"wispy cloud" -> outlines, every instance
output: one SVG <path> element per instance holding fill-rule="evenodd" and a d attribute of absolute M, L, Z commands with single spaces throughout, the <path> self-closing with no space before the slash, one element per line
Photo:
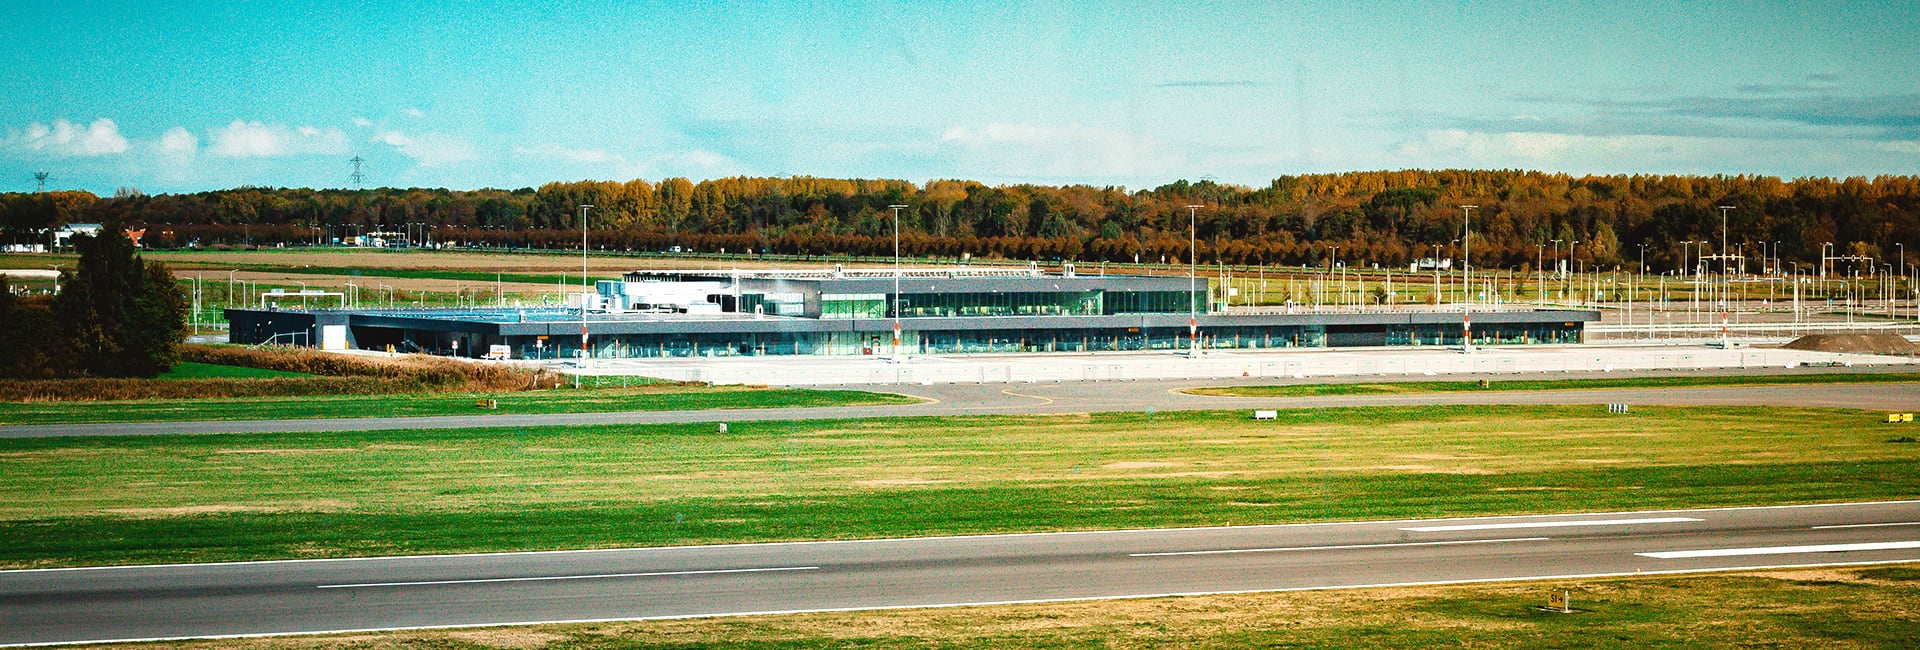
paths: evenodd
<path fill-rule="evenodd" d="M 410 135 L 394 130 L 376 132 L 373 141 L 391 146 L 400 154 L 412 159 L 425 168 L 479 159 L 475 146 L 463 138 L 432 132 Z"/>
<path fill-rule="evenodd" d="M 589 148 L 571 148 L 555 143 L 546 143 L 532 147 L 517 147 L 513 149 L 514 153 L 525 156 L 590 164 L 609 163 L 625 163 L 624 158 L 599 149 Z"/>
<path fill-rule="evenodd" d="M 536 146 L 514 148 L 513 153 L 523 157 L 577 164 L 606 171 L 618 178 L 638 178 L 680 176 L 707 178 L 745 173 L 745 168 L 734 158 L 711 150 L 699 148 L 660 153 L 640 158 L 633 158 L 596 148 L 577 148 L 554 143 L 544 143 Z"/>
<path fill-rule="evenodd" d="M 284 124 L 269 124 L 258 121 L 236 120 L 210 133 L 209 152 L 216 156 L 228 158 L 270 158 L 300 155 L 333 155 L 349 151 L 349 141 L 345 133 L 337 128 L 321 128 L 309 126 L 290 127 Z"/>
<path fill-rule="evenodd" d="M 1270 85 L 1266 83 L 1252 80 L 1174 80 L 1152 84 L 1156 88 L 1224 88 L 1257 87 Z"/>
<path fill-rule="evenodd" d="M 21 130 L 10 130 L 3 144 L 10 149 L 60 157 L 93 157 L 124 153 L 131 147 L 128 139 L 121 134 L 115 121 L 105 118 L 100 118 L 84 126 L 64 119 L 56 119 L 51 124 L 31 123 Z"/>
<path fill-rule="evenodd" d="M 1719 138 L 1735 137 L 1759 140 L 1799 140 L 1829 138 L 1880 140 L 1910 140 L 1920 136 L 1920 94 L 1895 94 L 1856 96 L 1833 96 L 1823 91 L 1782 85 L 1736 87 L 1731 95 L 1697 95 L 1608 98 L 1517 95 L 1509 99 L 1529 107 L 1525 114 L 1511 117 L 1418 113 L 1401 116 L 1408 122 L 1435 128 L 1453 128 L 1494 133 L 1513 132 L 1545 132 L 1592 136 L 1646 135 Z"/>
<path fill-rule="evenodd" d="M 1059 125 L 1024 123 L 996 122 L 977 127 L 953 126 L 943 131 L 938 141 L 944 151 L 963 164 L 962 173 L 995 177 L 1054 179 L 1118 178 L 1146 171 L 1160 172 L 1169 162 L 1144 140 L 1128 134 L 1075 124 Z"/>

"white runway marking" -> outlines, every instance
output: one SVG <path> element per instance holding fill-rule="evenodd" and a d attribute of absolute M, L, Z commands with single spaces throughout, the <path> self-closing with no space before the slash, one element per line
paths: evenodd
<path fill-rule="evenodd" d="M 1644 553 L 1638 553 L 1635 555 L 1660 559 L 1675 559 L 1713 557 L 1818 553 L 1909 549 L 1920 548 L 1920 541 L 1891 542 L 1817 545 L 1718 549 L 1708 549 Z"/>
<path fill-rule="evenodd" d="M 1168 552 L 1142 553 L 1133 553 L 1128 557 L 1154 557 L 1177 556 L 1213 555 L 1252 553 L 1381 548 L 1458 545 L 1537 541 L 1548 541 L 1547 537 L 1530 537 L 1528 538 L 1513 538 L 1424 542 L 1391 543 L 1319 546 L 1281 547 Z"/>
<path fill-rule="evenodd" d="M 320 589 L 382 587 L 466 584 L 569 580 L 617 578 L 734 574 L 818 570 L 819 566 L 799 566 L 735 569 L 599 574 L 479 579 L 370 583 L 319 585 Z"/>
<path fill-rule="evenodd" d="M 1702 519 L 1682 517 L 1667 517 L 1663 518 L 1653 518 L 1527 522 L 1407 527 L 1399 530 L 1418 532 L 1448 532 L 1485 530 L 1591 526 L 1601 526 L 1670 523 L 1697 522 Z"/>
<path fill-rule="evenodd" d="M 1920 526 L 1920 522 L 1894 522 L 1892 523 L 1856 524 L 1842 525 L 1817 526 L 1811 528 L 1814 530 L 1837 529 L 1864 528 L 1885 527 L 1908 526 Z"/>

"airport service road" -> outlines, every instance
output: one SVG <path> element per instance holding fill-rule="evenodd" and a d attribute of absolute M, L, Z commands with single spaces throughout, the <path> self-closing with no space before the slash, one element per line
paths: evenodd
<path fill-rule="evenodd" d="M 1794 406 L 1891 410 L 1920 410 L 1920 383 L 1828 384 L 1670 388 L 1476 392 L 1284 398 L 1210 397 L 1181 393 L 1182 388 L 1276 381 L 1235 379 L 1009 384 L 939 384 L 890 388 L 895 391 L 928 399 L 922 404 L 890 406 L 615 412 L 536 415 L 491 415 L 379 418 L 0 426 L 0 438 L 112 435 L 256 433 L 549 426 L 774 421 L 884 417 L 1123 412 L 1229 409 L 1284 409 L 1435 404 L 1574 404 Z"/>
<path fill-rule="evenodd" d="M 623 619 L 1139 597 L 1167 595 L 1692 572 L 1777 567 L 1920 561 L 1920 501 L 1836 505 L 1127 531 L 664 548 L 0 572 L 0 644 L 54 643 Z"/>

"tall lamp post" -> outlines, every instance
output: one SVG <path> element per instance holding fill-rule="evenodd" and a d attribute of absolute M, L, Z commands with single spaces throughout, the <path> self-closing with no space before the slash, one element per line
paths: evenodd
<path fill-rule="evenodd" d="M 1545 244 L 1536 244 L 1536 263 L 1537 289 L 1536 304 L 1544 305 L 1544 269 L 1542 268 L 1544 256 L 1544 250 Z"/>
<path fill-rule="evenodd" d="M 1907 242 L 1892 242 L 1901 252 L 1901 275 L 1897 281 L 1893 285 L 1893 297 L 1898 300 L 1903 292 L 1899 286 L 1902 282 L 1907 282 Z M 1774 250 L 1777 256 L 1780 248 L 1780 244 L 1774 244 Z M 1899 314 L 1895 314 L 1895 318 L 1899 318 Z"/>
<path fill-rule="evenodd" d="M 1471 210 L 1479 207 L 1475 205 L 1460 205 L 1464 212 L 1463 227 L 1463 281 L 1467 295 L 1467 306 L 1463 311 L 1463 352 L 1472 353 L 1470 308 L 1474 300 L 1470 261 Z"/>
<path fill-rule="evenodd" d="M 901 337 L 902 330 L 900 308 L 900 282 L 901 274 L 900 265 L 899 232 L 898 216 L 900 210 L 909 206 L 900 204 L 895 204 L 887 206 L 892 211 L 893 229 L 893 254 L 894 260 L 892 313 L 894 317 L 892 342 L 894 359 L 898 361 L 900 357 Z"/>
<path fill-rule="evenodd" d="M 1197 210 L 1202 205 L 1186 205 L 1190 212 L 1190 244 L 1189 248 L 1190 258 L 1189 270 L 1190 288 L 1190 344 L 1188 352 L 1189 357 L 1197 357 L 1200 353 L 1197 336 L 1197 276 L 1196 272 L 1197 260 Z"/>
<path fill-rule="evenodd" d="M 1726 350 L 1731 348 L 1728 331 L 1728 325 L 1730 306 L 1730 295 L 1732 280 L 1731 260 L 1727 243 L 1728 233 L 1728 212 L 1735 206 L 1721 205 L 1716 207 L 1721 211 L 1723 223 L 1720 256 L 1722 263 L 1722 277 L 1720 297 L 1720 302 L 1722 317 L 1722 334 L 1721 347 Z"/>
<path fill-rule="evenodd" d="M 587 316 L 590 293 L 588 275 L 588 242 L 587 238 L 588 224 L 587 220 L 588 210 L 596 206 L 582 203 L 579 207 L 581 214 L 582 246 L 582 285 L 583 289 L 581 305 L 581 346 L 582 368 L 590 368 L 590 350 L 588 338 Z M 579 385 L 580 378 L 578 374 L 575 375 L 576 389 Z"/>
<path fill-rule="evenodd" d="M 1553 239 L 1551 242 L 1555 249 L 1555 254 L 1556 266 L 1559 262 L 1559 245 L 1565 240 L 1557 239 Z M 1543 287 L 1542 292 L 1544 295 L 1544 284 L 1542 283 Z M 1559 269 L 1556 269 L 1556 274 L 1558 274 Z"/>

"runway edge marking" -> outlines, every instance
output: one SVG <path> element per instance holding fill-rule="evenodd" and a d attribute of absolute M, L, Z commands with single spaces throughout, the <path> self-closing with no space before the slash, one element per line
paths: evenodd
<path fill-rule="evenodd" d="M 941 603 L 934 604 L 779 610 L 707 614 L 502 622 L 482 624 L 414 626 L 245 634 L 86 640 L 5 644 L 0 647 L 39 647 L 115 643 L 135 643 L 256 638 L 362 633 L 444 630 L 526 626 L 700 619 L 730 617 L 767 616 L 821 613 L 906 610 L 1145 599 L 1222 595 L 1305 592 L 1356 589 L 1454 585 L 1697 574 L 1920 563 L 1920 557 L 1902 559 L 1828 563 L 1764 565 L 1732 567 L 1579 574 L 1566 574 L 1389 583 L 1353 584 L 1269 589 L 1178 592 L 1089 597 Z"/>
<path fill-rule="evenodd" d="M 754 542 L 673 546 L 538 550 L 377 556 L 136 565 L 119 565 L 0 570 L 0 575 L 31 573 L 201 567 L 220 567 L 283 564 L 512 556 L 632 552 L 663 552 L 743 547 L 806 546 L 965 540 L 984 540 L 1031 537 L 1123 535 L 1220 530 L 1248 530 L 1402 524 L 1426 522 L 1488 520 L 1547 517 L 1582 517 L 1647 514 L 1732 512 L 1777 509 L 1798 509 L 1895 505 L 1920 505 L 1920 499 L 1876 501 L 1680 509 L 1542 514 L 1500 515 L 1430 519 L 1400 519 L 1209 526 L 951 535 L 840 540 L 817 540 L 774 542 Z"/>

